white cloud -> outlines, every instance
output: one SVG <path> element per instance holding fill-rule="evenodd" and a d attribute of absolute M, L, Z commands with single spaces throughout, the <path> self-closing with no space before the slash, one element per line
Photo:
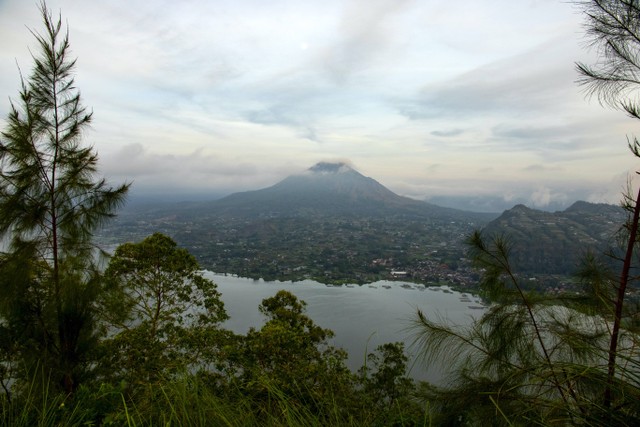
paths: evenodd
<path fill-rule="evenodd" d="M 581 47 L 580 18 L 570 4 L 554 1 L 512 2 L 386 0 L 260 1 L 111 1 L 49 0 L 47 4 L 69 23 L 73 54 L 78 56 L 77 81 L 87 106 L 94 109 L 94 130 L 87 139 L 99 150 L 103 172 L 119 180 L 133 180 L 138 187 L 200 188 L 218 192 L 250 189 L 273 184 L 293 170 L 302 170 L 325 158 L 350 158 L 362 171 L 398 192 L 420 198 L 443 195 L 482 195 L 552 205 L 564 197 L 597 197 L 620 190 L 611 178 L 635 163 L 625 148 L 625 134 L 640 131 L 637 123 L 585 101 L 577 86 L 573 62 L 590 58 Z M 40 28 L 36 4 L 19 0 L 0 0 L 0 98 L 16 97 L 19 84 L 16 59 L 27 74 L 31 63 L 27 46 L 35 46 L 26 27 Z M 9 103 L 0 101 L 0 117 L 6 116 Z"/>
<path fill-rule="evenodd" d="M 552 196 L 550 188 L 539 188 L 531 195 L 530 199 L 531 205 L 535 207 L 544 207 L 548 206 L 551 201 Z"/>

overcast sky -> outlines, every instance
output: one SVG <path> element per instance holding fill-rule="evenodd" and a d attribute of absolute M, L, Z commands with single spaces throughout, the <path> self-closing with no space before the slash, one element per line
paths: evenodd
<path fill-rule="evenodd" d="M 469 208 L 497 210 L 520 202 L 546 210 L 565 206 L 578 199 L 617 203 L 630 173 L 640 166 L 627 149 L 627 135 L 640 134 L 640 123 L 587 99 L 576 84 L 575 61 L 594 62 L 593 54 L 585 49 L 583 18 L 575 7 L 562 0 L 344 0 L 228 0 L 48 0 L 48 6 L 68 24 L 73 55 L 78 58 L 76 80 L 86 106 L 94 110 L 94 122 L 85 139 L 99 151 L 101 170 L 112 182 L 133 181 L 136 194 L 158 193 L 183 197 L 210 196 L 267 187 L 322 160 L 344 160 L 398 194 L 445 203 L 464 200 Z M 32 63 L 28 51 L 36 46 L 28 29 L 43 29 L 36 0 L 0 0 L 0 125 L 4 126 L 11 98 L 16 100 L 20 83 L 18 67 L 28 76 Z"/>

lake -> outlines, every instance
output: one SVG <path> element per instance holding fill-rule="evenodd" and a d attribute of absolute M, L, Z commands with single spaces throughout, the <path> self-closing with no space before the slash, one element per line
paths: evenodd
<path fill-rule="evenodd" d="M 329 286 L 308 280 L 297 282 L 273 282 L 236 277 L 206 272 L 205 276 L 213 280 L 217 285 L 230 318 L 223 326 L 237 333 L 246 333 L 250 327 L 259 328 L 266 320 L 257 309 L 262 300 L 272 296 L 280 289 L 289 291 L 307 303 L 307 313 L 317 325 L 335 331 L 335 336 L 329 344 L 344 348 L 349 354 L 348 366 L 355 371 L 363 364 L 365 356 L 379 345 L 388 342 L 403 341 L 408 354 L 412 359 L 411 376 L 416 379 L 440 383 L 442 379 L 442 366 L 425 367 L 414 356 L 417 349 L 410 347 L 413 340 L 409 327 L 419 308 L 430 319 L 445 319 L 452 324 L 467 325 L 484 313 L 479 296 L 453 291 L 447 287 L 427 287 L 413 283 L 393 281 L 381 281 L 366 285 Z"/>

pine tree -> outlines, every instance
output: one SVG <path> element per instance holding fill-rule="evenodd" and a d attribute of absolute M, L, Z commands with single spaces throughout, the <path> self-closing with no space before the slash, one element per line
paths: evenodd
<path fill-rule="evenodd" d="M 45 29 L 43 34 L 32 31 L 37 43 L 37 51 L 32 56 L 35 65 L 28 79 L 22 78 L 18 102 L 13 101 L 0 142 L 0 231 L 6 250 L 0 257 L 0 311 L 5 339 L 12 342 L 13 355 L 19 355 L 24 375 L 34 375 L 37 371 L 58 382 L 65 392 L 72 392 L 77 386 L 88 365 L 88 355 L 96 339 L 94 303 L 100 290 L 100 275 L 96 266 L 97 250 L 92 243 L 93 234 L 123 202 L 129 185 L 112 188 L 102 179 L 96 179 L 98 158 L 93 148 L 82 144 L 83 131 L 90 125 L 92 115 L 81 103 L 80 95 L 74 84 L 75 59 L 71 59 L 68 32 L 63 32 L 60 16 L 56 21 L 43 2 L 40 7 Z M 11 359 L 12 354 L 5 354 L 5 363 Z"/>
<path fill-rule="evenodd" d="M 623 205 L 629 213 L 627 223 L 621 227 L 618 248 L 612 248 L 610 255 L 619 262 L 620 271 L 615 274 L 593 256 L 588 256 L 578 274 L 586 290 L 581 298 L 556 298 L 524 292 L 509 261 L 509 244 L 500 236 L 487 242 L 478 232 L 469 240 L 473 259 L 484 273 L 480 288 L 491 297 L 493 304 L 481 318 L 466 330 L 435 322 L 419 312 L 415 322 L 416 338 L 429 362 L 454 354 L 451 381 L 446 388 L 430 388 L 426 394 L 436 405 L 442 420 L 450 422 L 475 422 L 499 416 L 495 424 L 525 424 L 638 425 L 640 418 L 640 329 L 637 325 L 638 305 L 627 298 L 628 290 L 638 286 L 638 253 L 640 221 L 640 191 L 635 195 L 630 191 L 624 196 Z M 596 96 L 601 103 L 626 112 L 631 118 L 640 119 L 640 0 L 576 0 L 576 4 L 585 13 L 587 36 L 599 59 L 594 65 L 577 64 L 581 84 L 590 96 Z M 629 148 L 640 159 L 640 141 L 634 137 L 629 139 Z"/>
<path fill-rule="evenodd" d="M 626 112 L 631 118 L 640 119 L 640 98 L 638 97 L 640 88 L 640 0 L 585 0 L 576 2 L 586 15 L 587 31 L 591 47 L 595 49 L 599 60 L 594 65 L 576 64 L 581 77 L 579 83 L 584 86 L 590 96 L 597 96 L 601 103 Z M 633 277 L 632 270 L 637 268 L 638 231 L 640 226 L 640 189 L 634 198 L 630 188 L 628 193 L 625 197 L 623 205 L 629 213 L 629 219 L 625 225 L 626 244 L 619 258 L 622 263 L 622 268 L 618 280 L 610 280 L 609 283 L 614 295 L 609 298 L 608 313 L 613 322 L 608 353 L 608 372 L 603 404 L 605 408 L 611 408 L 614 400 L 614 385 L 618 372 L 620 346 L 623 340 L 624 324 L 629 318 L 625 296 L 629 287 L 638 278 Z M 629 147 L 634 155 L 640 159 L 640 141 L 634 136 L 629 142 Z"/>
<path fill-rule="evenodd" d="M 510 244 L 503 236 L 489 238 L 476 231 L 469 240 L 470 256 L 483 274 L 478 290 L 493 303 L 485 313 L 469 327 L 459 327 L 430 319 L 420 311 L 415 321 L 416 340 L 427 362 L 446 361 L 448 374 L 446 387 L 432 387 L 425 392 L 441 423 L 492 421 L 492 425 L 601 425 L 604 419 L 621 425 L 638 417 L 638 383 L 628 378 L 615 380 L 619 407 L 615 414 L 602 405 L 607 382 L 607 351 L 610 335 L 607 326 L 609 320 L 589 295 L 556 295 L 525 291 L 509 260 Z"/>

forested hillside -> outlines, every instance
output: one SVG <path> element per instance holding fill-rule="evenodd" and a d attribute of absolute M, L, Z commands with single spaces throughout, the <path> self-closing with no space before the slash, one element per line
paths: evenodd
<path fill-rule="evenodd" d="M 512 243 L 510 255 L 515 271 L 532 275 L 549 274 L 574 275 L 579 268 L 581 260 L 587 253 L 602 255 L 617 247 L 617 237 L 626 218 L 626 213 L 622 207 L 612 205 L 577 202 L 565 210 L 552 213 L 531 209 L 521 205 L 516 206 L 489 223 L 483 230 L 484 236 L 503 235 Z"/>
<path fill-rule="evenodd" d="M 106 245 L 138 240 L 155 231 L 162 231 L 194 254 L 203 267 L 212 271 L 268 280 L 299 280 L 309 278 L 325 283 L 367 283 L 392 277 L 392 271 L 404 271 L 407 277 L 424 283 L 470 285 L 473 274 L 465 260 L 465 240 L 474 229 L 482 226 L 496 216 L 444 208 L 397 195 L 373 179 L 362 175 L 345 164 L 324 162 L 314 166 L 304 173 L 290 176 L 270 187 L 260 190 L 233 194 L 217 201 L 185 204 L 160 204 L 125 211 L 98 235 L 98 240 Z"/>
<path fill-rule="evenodd" d="M 640 424 L 640 349 L 639 302 L 630 291 L 637 281 L 640 216 L 640 193 L 624 198 L 624 215 L 617 208 L 579 203 L 558 214 L 539 213 L 518 205 L 493 223 L 513 231 L 512 236 L 471 231 L 462 260 L 462 231 L 479 226 L 467 214 L 426 205 L 391 194 L 376 183 L 341 166 L 321 164 L 311 170 L 332 181 L 336 172 L 348 174 L 337 204 L 352 216 L 345 221 L 335 217 L 303 225 L 299 215 L 274 204 L 258 222 L 250 222 L 245 195 L 230 197 L 206 218 L 209 223 L 222 216 L 233 225 L 226 236 L 207 235 L 203 224 L 195 222 L 192 208 L 118 223 L 135 241 L 117 244 L 110 255 L 101 251 L 96 235 L 116 228 L 111 221 L 121 208 L 130 185 L 111 186 L 98 174 L 98 156 L 83 134 L 92 119 L 74 84 L 75 59 L 70 57 L 69 33 L 43 2 L 39 4 L 44 28 L 34 31 L 33 68 L 22 76 L 18 97 L 12 100 L 0 141 L 0 237 L 5 245 L 0 256 L 0 424 L 13 426 L 148 425 L 303 426 L 528 425 L 635 426 Z M 399 268 L 424 259 L 440 265 L 466 261 L 475 268 L 477 292 L 491 301 L 491 306 L 467 328 L 418 310 L 409 325 L 421 363 L 446 362 L 447 380 L 442 386 L 409 380 L 406 351 L 401 343 L 386 343 L 368 352 L 363 368 L 354 373 L 345 366 L 346 352 L 329 344 L 333 333 L 306 315 L 306 303 L 285 290 L 276 292 L 257 307 L 266 322 L 239 335 L 221 327 L 228 316 L 216 284 L 205 277 L 196 257 L 163 231 L 192 242 L 194 251 L 210 240 L 223 255 L 237 249 L 245 264 L 266 262 L 256 252 L 289 247 L 306 236 L 289 235 L 281 247 L 282 235 L 271 234 L 282 225 L 311 233 L 317 241 L 326 234 L 320 256 L 333 264 L 316 266 L 304 274 L 323 273 L 328 280 L 341 279 L 359 268 Z M 640 120 L 640 106 L 632 92 L 640 86 L 640 3 L 631 0 L 579 1 L 600 60 L 594 66 L 578 65 L 583 81 L 602 100 Z M 588 256 L 579 268 L 580 292 L 541 293 L 528 288 L 511 256 L 518 239 L 529 239 L 535 263 L 545 263 L 548 248 L 556 243 L 564 251 L 608 238 L 620 226 L 619 249 L 612 263 Z M 271 250 L 268 268 L 303 268 Z M 364 217 L 350 210 L 364 201 L 372 210 Z M 631 152 L 640 159 L 640 140 L 631 139 Z M 321 217 L 326 200 L 312 208 L 312 217 Z M 246 215 L 229 214 L 231 206 L 241 206 Z M 218 253 L 205 247 L 199 257 Z M 393 217 L 406 228 L 393 228 Z M 372 241 L 358 241 L 357 235 L 368 236 Z"/>

